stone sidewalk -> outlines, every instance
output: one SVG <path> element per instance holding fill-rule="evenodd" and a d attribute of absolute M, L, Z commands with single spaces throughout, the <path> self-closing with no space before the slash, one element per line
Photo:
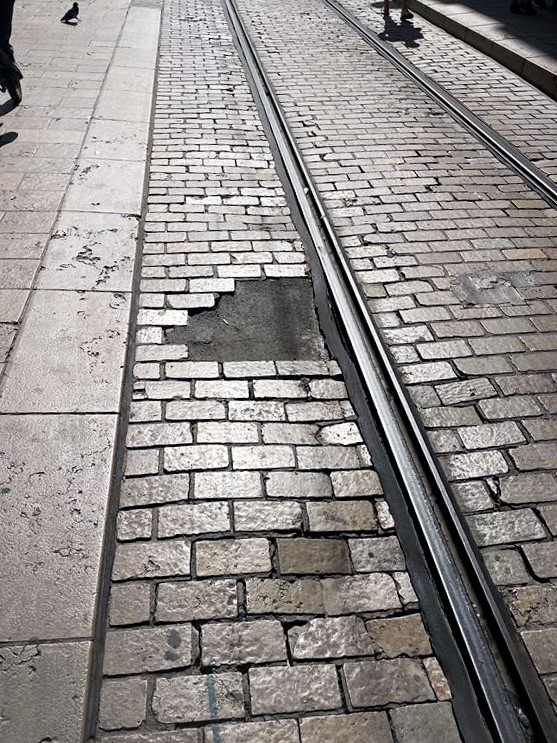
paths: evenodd
<path fill-rule="evenodd" d="M 460 3 L 449 0 L 410 0 L 410 8 L 446 31 L 495 59 L 553 98 L 557 98 L 557 6 L 549 0 L 547 8 L 537 8 L 538 16 L 517 15 L 510 13 L 510 0 L 464 0 Z"/>
<path fill-rule="evenodd" d="M 0 109 L 0 336 L 5 367 L 0 390 L 0 513 L 5 537 L 0 546 L 0 591 L 3 612 L 0 622 L 0 739 L 6 743 L 31 743 L 42 740 L 76 743 L 81 737 L 86 710 L 88 677 L 125 359 L 137 232 L 141 210 L 160 11 L 154 3 L 119 0 L 96 0 L 83 4 L 80 23 L 75 27 L 59 24 L 68 2 L 17 2 L 13 42 L 24 73 L 24 104 L 14 110 L 4 101 Z"/>

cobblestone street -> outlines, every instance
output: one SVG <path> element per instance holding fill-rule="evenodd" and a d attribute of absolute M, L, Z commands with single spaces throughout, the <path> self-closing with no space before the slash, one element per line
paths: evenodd
<path fill-rule="evenodd" d="M 24 101 L 17 109 L 0 103 L 0 509 L 6 539 L 0 548 L 0 739 L 3 743 L 436 743 L 513 743 L 555 740 L 542 732 L 499 643 L 431 488 L 432 512 L 485 633 L 485 644 L 516 728 L 511 739 L 496 731 L 441 586 L 434 559 L 404 494 L 380 419 L 382 406 L 370 398 L 353 348 L 342 330 L 337 305 L 277 137 L 224 0 L 88 0 L 75 27 L 58 23 L 68 3 L 27 0 L 16 4 L 13 44 L 24 74 Z M 405 388 L 493 584 L 493 598 L 510 621 L 512 640 L 525 653 L 551 728 L 557 697 L 557 321 L 557 226 L 555 209 L 353 30 L 322 0 L 237 0 L 237 7 L 370 312 Z M 375 4 L 344 0 L 343 5 L 555 179 L 557 103 L 479 52 L 418 17 L 398 26 Z"/>

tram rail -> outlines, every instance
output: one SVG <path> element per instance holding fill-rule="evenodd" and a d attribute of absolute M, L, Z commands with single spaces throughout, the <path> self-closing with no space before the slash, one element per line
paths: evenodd
<path fill-rule="evenodd" d="M 223 0 L 235 38 L 251 77 L 254 95 L 259 102 L 301 215 L 324 274 L 329 295 L 383 437 L 391 463 L 403 490 L 420 540 L 492 737 L 500 743 L 522 743 L 530 738 L 521 715 L 528 717 L 535 741 L 557 742 L 557 720 L 544 687 L 501 597 L 493 584 L 465 521 L 437 464 L 421 424 L 417 418 L 367 306 L 365 299 L 285 117 L 271 83 L 234 0 Z M 549 203 L 557 208 L 557 186 L 516 149 L 386 43 L 362 25 L 335 0 L 322 1 L 405 75 L 413 80 L 503 162 L 519 174 Z M 512 701 L 477 611 L 485 620 L 502 656 L 505 668 L 518 691 L 523 712 Z M 434 504 L 441 506 L 441 516 Z"/>

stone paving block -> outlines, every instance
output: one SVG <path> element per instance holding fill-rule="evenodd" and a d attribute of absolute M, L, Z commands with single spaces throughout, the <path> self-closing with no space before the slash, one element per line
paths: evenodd
<path fill-rule="evenodd" d="M 474 452 L 463 454 L 454 454 L 447 457 L 443 463 L 443 468 L 450 479 L 459 480 L 504 474 L 508 471 L 509 467 L 502 453 L 496 450 L 490 450 L 486 451 Z"/>
<path fill-rule="evenodd" d="M 525 473 L 516 475 L 512 475 L 502 479 L 500 483 L 501 491 L 500 497 L 502 502 L 511 504 L 534 503 L 557 500 L 557 481 L 550 473 L 539 473 Z"/>
<path fill-rule="evenodd" d="M 327 574 L 350 573 L 351 569 L 347 544 L 344 540 L 295 538 L 293 539 L 278 539 L 276 543 L 277 547 L 280 570 L 282 574 Z"/>
<path fill-rule="evenodd" d="M 492 510 L 494 507 L 494 502 L 484 481 L 469 481 L 467 482 L 453 483 L 452 488 L 458 503 L 463 512 L 473 512 L 487 510 Z"/>
<path fill-rule="evenodd" d="M 0 668 L 2 672 L 2 740 L 8 742 L 32 741 L 79 740 L 84 722 L 83 701 L 87 686 L 90 643 L 82 641 L 52 644 L 32 642 L 22 646 L 5 646 L 0 649 Z M 62 708 L 65 714 L 59 714 Z"/>
<path fill-rule="evenodd" d="M 301 531 L 303 518 L 302 507 L 299 503 L 288 501 L 273 503 L 258 500 L 254 501 L 234 503 L 234 519 L 235 529 L 240 532 L 245 531 Z"/>
<path fill-rule="evenodd" d="M 327 379 L 315 380 L 310 381 L 309 385 L 311 397 L 315 399 L 323 399 L 328 400 L 345 399 L 348 397 L 345 384 L 342 381 Z"/>
<path fill-rule="evenodd" d="M 450 405 L 493 397 L 497 394 L 495 389 L 488 379 L 481 378 L 451 383 L 437 386 L 436 390 L 445 405 Z"/>
<path fill-rule="evenodd" d="M 267 494 L 271 498 L 275 497 L 280 498 L 326 498 L 332 496 L 332 491 L 331 482 L 327 474 L 316 472 L 296 472 L 272 472 L 267 475 L 265 482 Z"/>
<path fill-rule="evenodd" d="M 202 444 L 198 445 L 169 447 L 164 449 L 164 466 L 166 471 L 171 472 L 189 470 L 199 470 L 225 468 L 229 463 L 229 452 L 226 446 L 219 444 Z"/>
<path fill-rule="evenodd" d="M 236 580 L 205 580 L 201 581 L 168 582 L 162 583 L 158 586 L 156 609 L 156 620 L 164 622 L 171 621 L 193 621 L 201 619 L 218 619 L 235 618 L 237 614 Z"/>
<path fill-rule="evenodd" d="M 372 641 L 375 653 L 381 658 L 393 658 L 399 656 L 422 656 L 431 654 L 431 648 L 428 636 L 423 625 L 420 614 L 411 614 L 406 616 L 372 620 L 366 621 L 366 628 Z"/>
<path fill-rule="evenodd" d="M 135 449 L 126 451 L 125 460 L 125 477 L 131 477 L 152 474 L 159 472 L 159 450 L 155 449 Z"/>
<path fill-rule="evenodd" d="M 214 423 L 210 422 L 208 423 L 198 423 L 196 439 L 198 443 L 257 443 L 259 440 L 258 426 L 254 423 L 240 423 L 222 422 Z"/>
<path fill-rule="evenodd" d="M 401 607 L 395 583 L 391 576 L 383 573 L 375 573 L 367 575 L 323 579 L 321 583 L 325 613 L 331 616 L 363 612 L 384 611 Z"/>
<path fill-rule="evenodd" d="M 350 553 L 354 569 L 358 572 L 380 572 L 405 570 L 406 566 L 404 557 L 397 537 L 350 539 L 349 544 Z"/>
<path fill-rule="evenodd" d="M 253 714 L 276 714 L 303 711 L 333 710 L 341 706 L 340 692 L 335 667 L 330 665 L 303 665 L 305 666 L 253 668 L 249 670 L 250 692 Z"/>
<path fill-rule="evenodd" d="M 413 705 L 405 706 L 393 709 L 390 714 L 397 737 L 401 743 L 412 743 L 418 739 L 424 743 L 434 743 L 441 739 L 449 743 L 462 743 L 455 721 L 450 702 L 445 703 Z"/>
<path fill-rule="evenodd" d="M 375 655 L 374 645 L 362 619 L 355 616 L 348 617 L 326 618 L 317 618 L 313 619 L 303 626 L 296 626 L 288 631 L 288 638 L 293 658 L 298 659 L 323 659 L 356 656 Z"/>
<path fill-rule="evenodd" d="M 550 532 L 553 536 L 557 535 L 557 504 L 552 504 L 539 507 L 539 511 L 542 518 Z"/>
<path fill-rule="evenodd" d="M 104 736 L 102 740 L 111 743 L 198 743 L 198 734 L 196 729 L 187 729 L 185 730 L 155 733 L 142 733 L 136 732 L 122 735 L 120 734 Z"/>
<path fill-rule="evenodd" d="M 130 404 L 130 423 L 162 421 L 162 406 L 160 402 L 156 401 L 132 401 Z"/>
<path fill-rule="evenodd" d="M 201 641 L 202 647 L 202 665 L 209 667 L 224 665 L 237 665 L 267 663 L 286 660 L 286 641 L 280 621 L 270 620 L 257 621 L 210 624 L 203 625 Z"/>
<path fill-rule="evenodd" d="M 349 445 L 362 443 L 362 439 L 357 425 L 352 422 L 346 422 L 326 426 L 320 429 L 318 439 L 324 445 Z"/>
<path fill-rule="evenodd" d="M 516 467 L 520 470 L 526 470 L 549 469 L 553 468 L 557 459 L 557 442 L 541 443 L 529 444 L 515 449 L 511 449 L 510 454 L 515 463 Z"/>
<path fill-rule="evenodd" d="M 447 679 L 437 659 L 433 657 L 429 657 L 424 659 L 423 663 L 430 683 L 434 691 L 436 696 L 439 701 L 446 701 L 452 699 L 452 693 Z"/>
<path fill-rule="evenodd" d="M 287 419 L 283 402 L 272 401 L 231 401 L 228 405 L 228 416 L 231 421 L 279 421 Z"/>
<path fill-rule="evenodd" d="M 191 427 L 189 423 L 146 423 L 129 425 L 126 441 L 127 446 L 133 448 L 137 447 L 141 448 L 157 446 L 166 446 L 184 444 L 188 444 L 192 442 Z"/>
<path fill-rule="evenodd" d="M 263 440 L 265 444 L 287 444 L 310 445 L 317 445 L 318 442 L 316 436 L 318 429 L 316 425 L 307 424 L 285 423 L 263 423 L 262 430 Z"/>
<path fill-rule="evenodd" d="M 197 381 L 195 384 L 195 398 L 226 399 L 245 399 L 249 398 L 249 390 L 247 381 L 237 380 L 219 380 L 215 381 Z"/>
<path fill-rule="evenodd" d="M 419 660 L 402 658 L 398 658 L 390 660 L 385 660 L 354 662 L 345 663 L 344 670 L 346 682 L 351 703 L 356 707 L 375 707 L 380 705 L 425 702 L 435 698 L 424 669 Z"/>
<path fill-rule="evenodd" d="M 377 473 L 371 470 L 361 470 L 359 471 L 341 471 L 331 473 L 331 479 L 333 486 L 335 497 L 339 498 L 360 497 L 366 497 L 383 494 L 382 488 Z"/>
<path fill-rule="evenodd" d="M 309 521 L 310 532 L 344 532 L 371 531 L 375 529 L 377 525 L 376 519 L 372 504 L 366 501 L 345 501 L 340 503 L 332 502 L 320 502 L 308 503 L 306 507 Z"/>
<path fill-rule="evenodd" d="M 190 400 L 186 401 L 178 400 L 174 400 L 166 403 L 166 418 L 169 420 L 190 420 L 194 421 L 213 420 L 223 420 L 225 417 L 225 407 L 223 403 L 215 401 L 204 401 Z"/>
<path fill-rule="evenodd" d="M 122 728 L 138 728 L 146 718 L 147 692 L 147 680 L 139 678 L 128 678 L 126 679 L 109 679 L 104 681 L 102 688 L 99 715 L 99 726 L 104 730 L 114 730 Z"/>
<path fill-rule="evenodd" d="M 260 538 L 201 541 L 196 543 L 196 555 L 195 559 L 197 576 L 212 576 L 232 574 L 241 574 L 268 573 L 271 569 L 271 564 L 268 539 Z"/>
<path fill-rule="evenodd" d="M 148 399 L 159 400 L 179 400 L 189 398 L 191 393 L 191 384 L 187 382 L 169 381 L 166 380 L 162 381 L 150 381 L 145 384 L 145 395 Z"/>
<path fill-rule="evenodd" d="M 522 550 L 531 569 L 535 576 L 539 579 L 547 579 L 557 577 L 557 543 L 551 542 L 523 545 Z"/>
<path fill-rule="evenodd" d="M 525 438 L 515 422 L 506 421 L 501 423 L 487 424 L 462 428 L 458 428 L 458 433 L 464 445 L 468 449 L 478 449 L 507 446 L 513 444 L 525 442 Z"/>
<path fill-rule="evenodd" d="M 121 625 L 140 624 L 148 621 L 150 616 L 151 592 L 151 587 L 149 583 L 135 583 L 125 583 L 112 585 L 110 592 L 109 612 L 110 624 L 117 626 Z"/>
<path fill-rule="evenodd" d="M 198 379 L 217 378 L 219 375 L 218 362 L 212 362 L 180 361 L 165 364 L 165 369 L 167 377 L 171 378 L 194 379 Z"/>
<path fill-rule="evenodd" d="M 304 579 L 286 580 L 250 578 L 246 580 L 247 602 L 248 614 L 325 614 L 321 582 L 315 579 Z"/>
<path fill-rule="evenodd" d="M 496 420 L 508 418 L 516 418 L 528 416 L 535 416 L 542 413 L 542 409 L 538 402 L 532 397 L 527 395 L 516 395 L 511 397 L 495 399 L 483 400 L 479 401 L 479 406 L 484 416 L 489 420 Z"/>
<path fill-rule="evenodd" d="M 165 678 L 159 678 L 156 682 L 152 705 L 155 719 L 162 723 L 198 722 L 225 719 L 236 719 L 244 717 L 244 696 L 242 686 L 242 674 L 234 672 L 210 674 L 198 676 Z"/>
<path fill-rule="evenodd" d="M 179 539 L 174 540 L 162 540 L 151 542 L 125 543 L 117 545 L 112 576 L 115 581 L 137 578 L 170 577 L 176 575 L 182 575 L 186 576 L 190 574 L 190 545 Z"/>
<path fill-rule="evenodd" d="M 191 535 L 224 532 L 230 531 L 231 526 L 230 522 L 229 507 L 228 502 L 212 502 L 208 503 L 199 503 L 165 506 L 159 509 L 158 518 L 158 537 L 163 538 L 180 535 Z"/>
<path fill-rule="evenodd" d="M 224 472 L 198 472 L 194 474 L 194 483 L 193 496 L 196 500 L 203 499 L 228 499 L 261 498 L 263 494 L 261 475 L 256 472 L 232 471 Z"/>
<path fill-rule="evenodd" d="M 498 585 L 509 585 L 530 583 L 531 578 L 526 568 L 523 558 L 518 550 L 510 549 L 501 549 L 503 550 L 484 551 L 483 558 L 493 581 Z"/>
<path fill-rule="evenodd" d="M 139 674 L 185 667 L 192 665 L 192 650 L 193 632 L 191 624 L 176 624 L 158 628 L 150 627 L 146 628 L 110 630 L 107 634 L 104 656 L 104 675 Z"/>
<path fill-rule="evenodd" d="M 294 450 L 291 446 L 283 445 L 258 445 L 254 446 L 233 446 L 231 451 L 232 453 L 232 461 L 234 468 L 250 470 L 259 469 L 273 469 L 290 468 L 295 466 Z"/>
<path fill-rule="evenodd" d="M 479 424 L 481 422 L 476 410 L 472 407 L 446 407 L 442 408 L 432 407 L 421 410 L 421 417 L 426 427 L 431 428 L 451 428 L 457 426 L 463 426 Z"/>
<path fill-rule="evenodd" d="M 152 511 L 148 509 L 135 509 L 133 510 L 125 511 L 118 513 L 117 522 L 117 537 L 119 541 L 130 541 L 138 539 L 146 539 L 150 538 L 152 529 Z"/>
<path fill-rule="evenodd" d="M 234 723 L 214 725 L 205 729 L 205 743 L 251 743 L 300 743 L 297 724 L 295 720 L 275 720 L 263 722 Z"/>
<path fill-rule="evenodd" d="M 360 743 L 365 740 L 369 743 L 394 743 L 387 715 L 383 712 L 371 712 L 369 713 L 358 713 L 308 717 L 300 719 L 301 743 L 323 743 L 327 741 L 343 740 L 347 743 Z"/>
<path fill-rule="evenodd" d="M 255 380 L 253 384 L 254 398 L 269 398 L 273 399 L 282 398 L 306 398 L 308 395 L 306 387 L 302 381 L 294 380 Z"/>
<path fill-rule="evenodd" d="M 357 449 L 353 447 L 335 446 L 326 446 L 316 447 L 298 446 L 296 449 L 299 470 L 317 470 L 358 469 L 362 464 Z"/>
<path fill-rule="evenodd" d="M 482 546 L 529 541 L 530 540 L 543 539 L 546 535 L 543 525 L 532 509 L 517 509 L 510 511 L 483 513 L 468 516 L 468 521 L 478 545 Z"/>
<path fill-rule="evenodd" d="M 231 378 L 246 378 L 274 376 L 276 372 L 274 363 L 270 361 L 252 361 L 248 362 L 224 362 L 223 367 L 225 376 Z"/>
<path fill-rule="evenodd" d="M 183 500 L 188 498 L 190 479 L 189 474 L 181 474 L 171 475 L 165 475 L 125 480 L 122 484 L 120 495 L 120 507 L 141 506 Z"/>
<path fill-rule="evenodd" d="M 523 631 L 521 635 L 531 656 L 540 674 L 557 673 L 557 630 L 554 626 L 546 628 L 527 631 Z"/>
<path fill-rule="evenodd" d="M 519 627 L 527 627 L 531 625 L 550 624 L 554 622 L 557 610 L 557 588 L 551 584 L 540 584 L 529 586 L 520 586 L 507 589 L 504 594 L 507 598 L 514 618 Z"/>
<path fill-rule="evenodd" d="M 340 403 L 337 401 L 327 401 L 325 402 L 287 403 L 286 408 L 287 415 L 289 420 L 294 422 L 303 421 L 332 421 L 344 418 L 343 413 Z"/>

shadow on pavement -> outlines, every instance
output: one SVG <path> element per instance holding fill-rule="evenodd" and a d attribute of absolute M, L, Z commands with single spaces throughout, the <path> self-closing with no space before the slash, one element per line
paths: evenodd
<path fill-rule="evenodd" d="M 407 48 L 415 48 L 419 47 L 418 40 L 424 38 L 421 27 L 415 26 L 409 21 L 403 21 L 398 25 L 392 18 L 388 17 L 385 20 L 385 28 L 383 32 L 379 33 L 379 37 L 386 41 L 395 42 L 402 42 Z"/>

